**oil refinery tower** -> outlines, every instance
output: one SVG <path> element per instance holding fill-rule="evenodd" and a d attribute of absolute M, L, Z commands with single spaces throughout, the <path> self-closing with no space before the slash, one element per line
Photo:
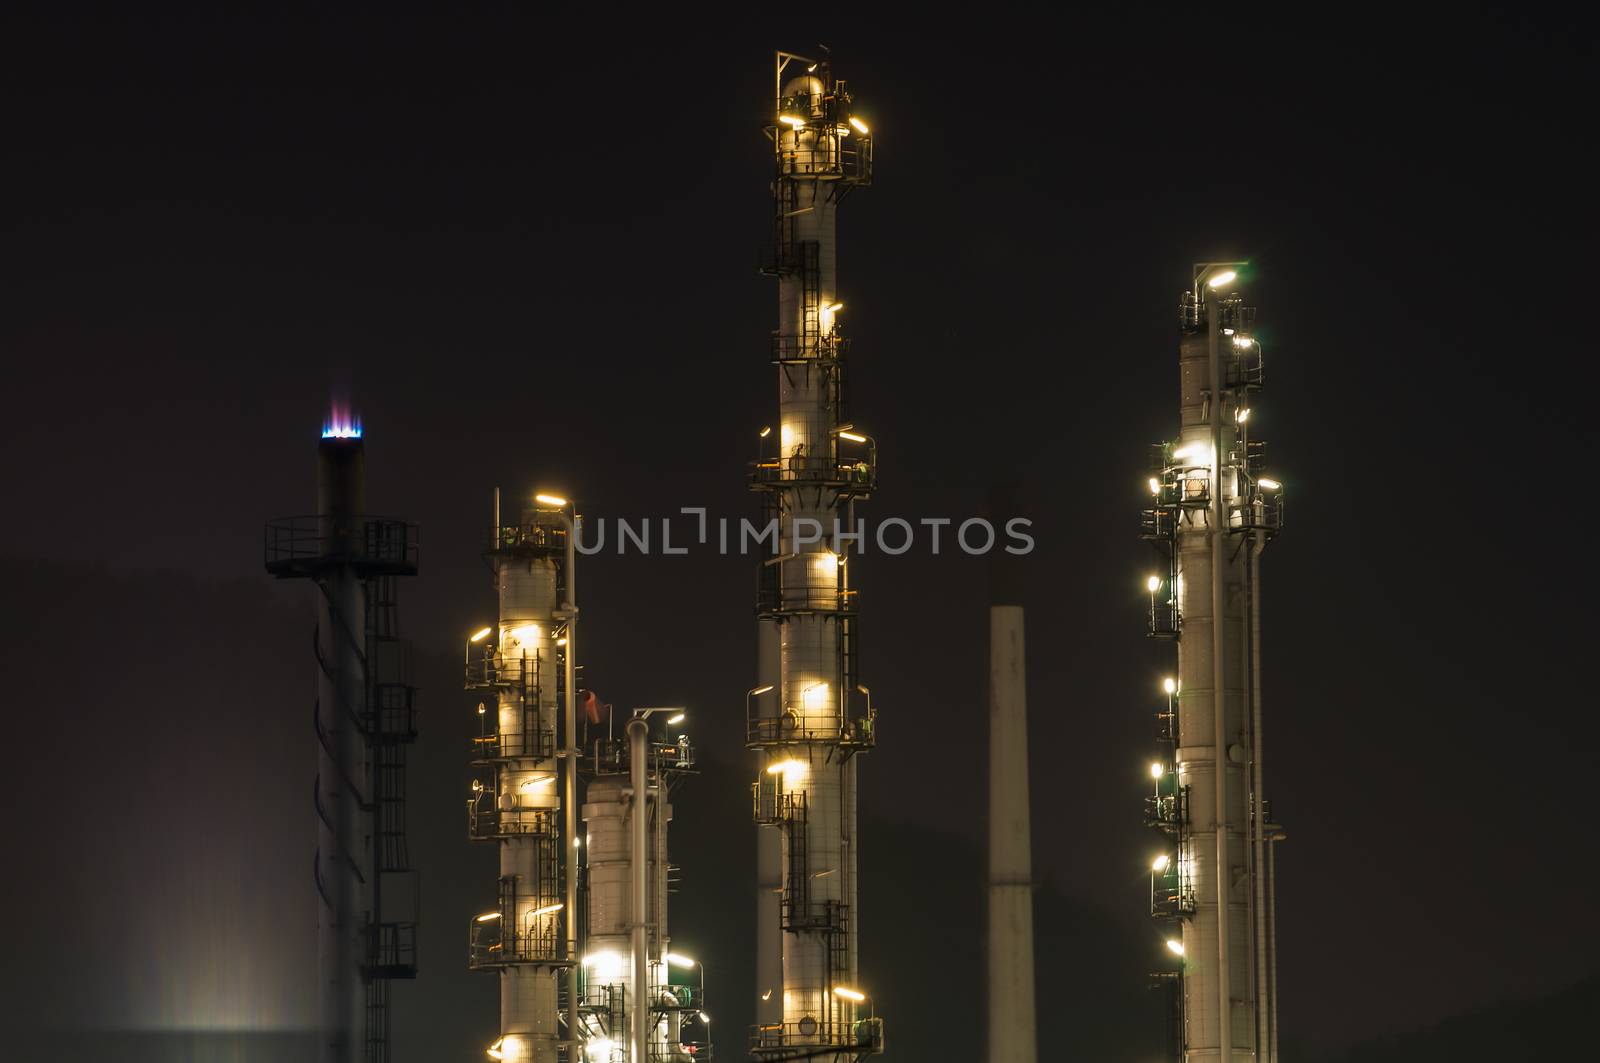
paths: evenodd
<path fill-rule="evenodd" d="M 472 755 L 474 774 L 467 806 L 469 839 L 496 844 L 500 858 L 496 907 L 474 917 L 469 926 L 469 969 L 499 973 L 501 1031 L 486 1051 L 492 1060 L 545 1063 L 578 1059 L 572 1049 L 578 1024 L 577 857 L 577 757 L 575 679 L 577 628 L 574 521 L 565 499 L 542 494 L 509 523 L 502 520 L 498 489 L 490 538 L 485 553 L 499 596 L 498 623 L 472 634 L 467 650 L 466 687 L 483 695 L 478 705 L 480 724 Z"/>
<path fill-rule="evenodd" d="M 1150 769 L 1153 788 L 1145 819 L 1167 839 L 1151 863 L 1151 914 L 1176 929 L 1165 942 L 1177 968 L 1157 976 L 1171 994 L 1171 1056 L 1184 1060 L 1277 1062 L 1276 943 L 1273 845 L 1283 834 L 1272 821 L 1263 783 L 1259 557 L 1283 524 L 1282 484 L 1264 473 L 1264 445 L 1251 437 L 1251 402 L 1263 383 L 1263 354 L 1253 311 L 1238 293 L 1240 263 L 1200 263 L 1180 304 L 1180 435 L 1156 447 L 1149 486 L 1153 504 L 1142 515 L 1142 536 L 1158 548 L 1166 565 L 1148 578 L 1150 636 L 1177 641 L 1177 675 L 1164 680 L 1165 708 L 1157 714 L 1161 753 Z"/>
<path fill-rule="evenodd" d="M 858 603 L 849 583 L 849 543 L 835 541 L 835 529 L 854 530 L 853 502 L 870 496 L 876 480 L 875 445 L 846 419 L 843 370 L 847 344 L 839 325 L 841 302 L 836 269 L 836 215 L 847 194 L 871 181 L 873 140 L 843 81 L 834 79 L 829 60 L 778 52 L 774 62 L 772 140 L 775 243 L 765 271 L 779 279 L 779 316 L 769 355 L 778 377 L 778 421 L 762 432 L 763 452 L 751 471 L 751 487 L 762 494 L 765 518 L 779 524 L 777 551 L 763 563 L 758 584 L 758 685 L 747 694 L 747 744 L 758 756 L 754 814 L 758 823 L 757 972 L 758 1021 L 749 1046 L 758 1059 L 858 1060 L 882 1050 L 882 1028 L 858 974 L 856 755 L 873 747 L 875 735 L 870 695 L 859 681 L 855 624 Z"/>
<path fill-rule="evenodd" d="M 417 573 L 417 527 L 403 520 L 366 513 L 362 428 L 347 412 L 337 411 L 324 428 L 319 449 L 318 506 L 316 514 L 270 520 L 265 529 L 265 568 L 277 578 L 308 578 L 315 588 L 316 622 L 313 644 L 319 685 L 314 715 L 318 769 L 312 794 L 319 838 L 312 869 L 318 897 L 318 1060 L 322 1063 L 386 1063 L 389 1058 L 389 981 L 414 978 L 418 892 L 407 844 L 405 812 L 407 749 L 416 739 L 416 701 L 410 645 L 398 637 L 397 578 Z"/>

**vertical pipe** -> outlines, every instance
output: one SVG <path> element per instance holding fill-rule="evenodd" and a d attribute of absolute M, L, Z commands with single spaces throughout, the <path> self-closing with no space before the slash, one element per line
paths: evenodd
<path fill-rule="evenodd" d="M 1213 295 L 1208 315 L 1209 385 L 1209 421 L 1212 446 L 1209 521 L 1211 565 L 1211 602 L 1215 786 L 1215 866 L 1217 902 L 1218 959 L 1216 977 L 1218 990 L 1220 1063 L 1230 1063 L 1233 1044 L 1231 1017 L 1229 910 L 1232 890 L 1228 848 L 1226 694 L 1223 546 L 1222 463 L 1224 454 L 1223 439 L 1220 346 L 1221 328 L 1218 297 Z"/>
<path fill-rule="evenodd" d="M 644 718 L 635 717 L 626 727 L 630 745 L 629 760 L 632 793 L 631 808 L 632 947 L 633 997 L 631 1004 L 631 1063 L 647 1063 L 648 1003 L 649 993 L 647 931 L 649 919 L 647 762 L 648 752 L 647 734 L 648 726 Z"/>
<path fill-rule="evenodd" d="M 765 824 L 756 826 L 757 862 L 756 905 L 756 1016 L 758 1025 L 770 1027 L 783 1022 L 783 968 L 781 910 L 782 868 L 782 832 L 776 825 Z M 779 623 L 774 620 L 764 620 L 758 623 L 758 688 L 771 688 L 757 697 L 757 706 L 765 704 L 758 699 L 769 698 L 775 706 L 782 696 L 776 690 L 779 681 Z M 759 780 L 765 771 L 768 757 L 765 751 L 756 751 L 754 776 Z M 777 713 L 758 710 L 758 716 L 765 718 Z"/>
<path fill-rule="evenodd" d="M 988 1063 L 1037 1063 L 1033 942 L 1033 929 L 1023 610 L 1016 606 L 993 606 L 990 611 L 990 665 L 988 927 Z"/>
<path fill-rule="evenodd" d="M 577 777 L 579 761 L 576 727 L 576 670 L 578 608 L 576 604 L 576 509 L 571 518 L 564 517 L 567 534 L 565 573 L 566 652 L 564 658 L 565 702 L 563 712 L 563 725 L 565 732 L 565 769 L 563 777 L 563 856 L 561 865 L 564 875 L 565 954 L 569 964 L 565 973 L 567 996 L 565 1040 L 575 1046 L 568 1058 L 575 1056 L 578 1037 L 579 981 L 577 884 L 578 846 L 577 821 Z"/>
<path fill-rule="evenodd" d="M 1256 969 L 1256 1042 L 1258 1054 L 1265 1063 L 1275 1063 L 1275 1054 L 1270 1047 L 1270 1023 L 1268 1017 L 1271 1005 L 1270 974 L 1271 955 L 1267 939 L 1266 830 L 1263 752 L 1260 650 L 1260 556 L 1264 543 L 1253 534 L 1249 544 L 1249 588 L 1248 595 L 1252 755 L 1253 774 L 1252 861 L 1255 872 L 1252 883 Z"/>

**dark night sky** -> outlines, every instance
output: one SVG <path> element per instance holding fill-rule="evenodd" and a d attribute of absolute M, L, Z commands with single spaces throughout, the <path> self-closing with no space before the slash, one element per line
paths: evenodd
<path fill-rule="evenodd" d="M 492 488 L 568 490 L 591 516 L 659 517 L 696 504 L 733 518 L 755 515 L 742 472 L 775 401 L 766 352 L 775 292 L 753 268 L 769 222 L 764 118 L 772 48 L 828 43 L 878 133 L 877 185 L 846 203 L 840 232 L 854 418 L 879 439 L 882 488 L 864 516 L 981 514 L 999 485 L 1035 523 L 1039 547 L 1020 569 L 1029 621 L 1036 864 L 1058 889 L 1148 937 L 1140 804 L 1153 694 L 1170 652 L 1142 638 L 1143 578 L 1151 559 L 1135 533 L 1147 445 L 1176 427 L 1175 299 L 1194 259 L 1249 257 L 1269 355 L 1269 385 L 1255 412 L 1290 494 L 1290 528 L 1265 558 L 1265 677 L 1270 789 L 1291 838 L 1280 853 L 1284 1028 L 1334 1048 L 1499 1000 L 1559 990 L 1589 970 L 1599 939 L 1580 899 L 1599 871 L 1588 823 L 1597 758 L 1581 635 L 1592 619 L 1581 556 L 1594 378 L 1590 315 L 1592 25 L 1463 9 L 1412 24 L 1395 9 L 1337 16 L 1139 11 L 1046 24 L 996 12 L 973 25 L 908 14 L 899 25 L 699 22 L 554 24 L 523 5 L 485 5 L 428 17 L 386 6 L 364 14 L 13 17 L 5 29 L 0 427 L 7 502 L 0 557 L 158 589 L 158 573 L 188 573 L 116 625 L 159 630 L 176 598 L 299 624 L 304 587 L 267 587 L 259 571 L 261 520 L 311 507 L 316 436 L 331 385 L 347 379 L 367 425 L 371 506 L 422 523 L 425 575 L 406 588 L 407 633 L 442 659 L 493 604 L 477 551 Z M 138 717 L 178 738 L 146 741 L 132 763 L 116 910 L 206 911 L 184 957 L 226 947 L 278 958 L 310 897 L 156 898 L 149 867 L 238 851 L 206 833 L 180 846 L 172 810 L 219 781 L 201 765 L 169 763 L 189 710 L 236 698 L 300 719 L 312 672 L 297 628 L 272 648 L 138 642 L 112 652 L 104 683 L 61 698 L 13 615 L 5 712 L 39 737 Z M 882 743 L 863 770 L 864 802 L 878 819 L 949 831 L 981 846 L 986 568 L 980 559 L 921 553 L 862 563 L 866 677 L 883 714 Z M 683 558 L 597 556 L 581 568 L 589 679 L 616 704 L 689 704 L 709 750 L 737 761 L 743 689 L 753 684 L 752 561 L 700 553 Z M 19 769 L 6 807 L 8 984 L 51 947 L 27 912 L 70 889 L 98 897 L 92 864 L 67 854 L 42 809 L 68 758 Z M 151 1022 L 131 984 L 149 957 L 114 934 L 79 1010 L 58 1013 L 12 993 L 15 1015 L 88 1026 Z M 269 742 L 287 804 L 241 829 L 289 863 L 309 844 L 310 813 L 295 819 L 312 750 Z M 268 1026 L 304 1021 L 302 976 L 285 961 L 215 992 L 275 1001 Z M 208 726 L 223 744 L 287 730 L 235 712 Z M 468 710 L 456 690 L 427 690 L 432 719 Z M 64 621 L 97 640 L 92 600 Z M 251 672 L 235 692 L 225 661 L 236 652 Z M 227 904 L 253 909 L 253 934 L 237 930 Z M 933 856 L 904 880 L 951 873 Z M 457 806 L 416 813 L 454 826 Z M 747 867 L 718 869 L 742 890 Z"/>

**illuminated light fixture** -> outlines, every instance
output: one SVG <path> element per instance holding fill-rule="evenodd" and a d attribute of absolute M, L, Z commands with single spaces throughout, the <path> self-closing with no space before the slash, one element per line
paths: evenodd
<path fill-rule="evenodd" d="M 496 911 L 479 915 L 475 920 L 480 923 L 485 923 L 498 920 L 502 917 L 502 913 Z"/>
<path fill-rule="evenodd" d="M 513 640 L 521 644 L 529 643 L 539 638 L 540 630 L 537 624 L 529 624 L 513 629 L 508 633 Z"/>
<path fill-rule="evenodd" d="M 769 988 L 763 992 L 760 999 L 763 1001 L 769 1001 L 772 995 L 772 990 Z"/>
<path fill-rule="evenodd" d="M 830 313 L 836 313 L 844 308 L 844 304 L 841 302 L 834 302 L 822 307 L 822 311 Z"/>
<path fill-rule="evenodd" d="M 1233 345 L 1237 348 L 1246 349 L 1252 346 L 1255 342 L 1251 337 L 1242 335 L 1235 335 L 1233 338 Z"/>
<path fill-rule="evenodd" d="M 1169 695 L 1175 694 L 1178 689 L 1177 681 L 1172 677 L 1166 677 L 1163 681 L 1163 691 Z"/>
<path fill-rule="evenodd" d="M 669 726 L 675 726 L 683 722 L 686 718 L 686 713 L 680 712 L 670 717 L 665 723 Z"/>
<path fill-rule="evenodd" d="M 811 63 L 807 68 L 807 73 L 814 73 L 818 67 L 818 63 Z"/>
<path fill-rule="evenodd" d="M 1207 279 L 1207 283 L 1208 287 L 1215 289 L 1228 284 L 1235 280 L 1238 277 L 1236 271 L 1229 269 L 1220 272 Z"/>
<path fill-rule="evenodd" d="M 492 627 L 485 627 L 472 635 L 469 640 L 473 643 L 477 643 L 482 641 L 494 632 Z"/>
<path fill-rule="evenodd" d="M 1186 457 L 1196 449 L 1197 445 L 1192 443 L 1177 448 L 1172 451 L 1172 458 L 1179 459 Z"/>
<path fill-rule="evenodd" d="M 565 907 L 562 901 L 533 910 L 529 914 L 529 918 L 536 918 L 557 913 Z"/>
<path fill-rule="evenodd" d="M 1148 481 L 1148 487 L 1152 496 L 1159 496 L 1161 486 L 1159 480 L 1152 476 Z"/>
<path fill-rule="evenodd" d="M 497 1060 L 504 1060 L 504 1055 L 502 1049 L 502 1045 L 503 1039 L 496 1041 L 486 1049 L 486 1054 L 490 1059 Z"/>
<path fill-rule="evenodd" d="M 765 438 L 769 436 L 771 432 L 771 426 L 763 426 L 759 432 L 759 438 Z"/>
<path fill-rule="evenodd" d="M 1181 941 L 1174 939 L 1167 939 L 1165 943 L 1168 950 L 1175 955 L 1180 956 L 1184 955 L 1184 947 Z"/>
<path fill-rule="evenodd" d="M 779 121 L 790 126 L 797 130 L 805 127 L 805 123 L 804 119 L 794 115 L 782 114 L 777 117 Z"/>
<path fill-rule="evenodd" d="M 844 999 L 859 1003 L 866 999 L 865 994 L 853 989 L 842 986 L 835 986 L 833 990 L 834 994 Z"/>
<path fill-rule="evenodd" d="M 568 639 L 564 636 L 556 639 L 556 646 L 563 646 L 567 645 Z"/>
<path fill-rule="evenodd" d="M 564 508 L 569 504 L 567 499 L 556 495 L 540 493 L 535 495 L 535 501 L 541 504 L 558 508 Z"/>
<path fill-rule="evenodd" d="M 1222 334 L 1226 336 L 1232 336 L 1235 334 L 1235 330 L 1231 328 L 1222 328 Z"/>
<path fill-rule="evenodd" d="M 1147 578 L 1146 584 L 1147 589 L 1151 594 L 1159 591 L 1162 582 L 1159 576 L 1152 575 Z"/>
<path fill-rule="evenodd" d="M 1236 411 L 1235 418 L 1236 422 L 1240 424 L 1244 424 L 1248 421 L 1251 412 L 1250 408 L 1242 408 Z"/>
<path fill-rule="evenodd" d="M 711 1020 L 709 1015 L 703 1011 L 698 1011 L 697 1016 L 702 1024 L 710 1025 Z"/>
<path fill-rule="evenodd" d="M 1259 487 L 1265 490 L 1272 491 L 1281 489 L 1282 485 L 1280 482 L 1274 479 L 1263 477 L 1257 481 Z"/>
<path fill-rule="evenodd" d="M 554 776 L 549 776 L 541 778 L 524 780 L 520 785 L 519 789 L 523 792 L 528 792 L 534 788 L 549 785 L 555 781 Z"/>
<path fill-rule="evenodd" d="M 1158 873 L 1165 871 L 1170 864 L 1170 859 L 1168 855 L 1164 853 L 1157 856 L 1153 861 L 1151 867 L 1152 871 Z"/>
<path fill-rule="evenodd" d="M 782 774 L 786 776 L 806 771 L 806 766 L 804 762 L 792 758 L 770 764 L 767 769 L 768 774 Z"/>
<path fill-rule="evenodd" d="M 868 442 L 867 437 L 858 433 L 850 431 L 839 431 L 838 437 L 852 442 L 863 443 Z"/>
<path fill-rule="evenodd" d="M 749 692 L 751 696 L 757 696 L 771 691 L 775 688 L 770 684 L 755 689 Z"/>
<path fill-rule="evenodd" d="M 850 125 L 860 133 L 867 136 L 870 132 L 869 128 L 863 121 L 857 117 L 852 115 L 849 119 Z"/>
<path fill-rule="evenodd" d="M 664 962 L 670 965 L 685 968 L 696 966 L 697 961 L 689 957 L 679 954 L 668 952 L 663 955 Z"/>
<path fill-rule="evenodd" d="M 1164 765 L 1158 762 L 1152 762 L 1149 767 L 1150 774 L 1153 779 L 1160 779 L 1165 773 Z"/>

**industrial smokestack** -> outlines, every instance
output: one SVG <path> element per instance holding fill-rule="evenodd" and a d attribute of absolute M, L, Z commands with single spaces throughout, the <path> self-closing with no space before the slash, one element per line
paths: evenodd
<path fill-rule="evenodd" d="M 398 638 L 396 577 L 416 573 L 416 528 L 403 521 L 366 514 L 362 428 L 346 411 L 337 410 L 324 427 L 318 453 L 317 513 L 273 520 L 266 527 L 265 568 L 277 578 L 307 578 L 315 582 L 315 655 L 318 683 L 315 723 L 318 764 L 314 795 L 318 842 L 312 878 L 318 895 L 318 1058 L 324 1063 L 387 1059 L 389 1032 L 389 980 L 415 978 L 416 887 L 405 834 L 406 749 L 415 739 L 415 687 L 410 683 L 410 647 Z"/>
<path fill-rule="evenodd" d="M 988 931 L 988 1063 L 1037 1063 L 1037 1041 L 1035 1006 L 1032 893 L 1023 610 L 1017 606 L 992 606 L 990 613 L 990 689 Z"/>

